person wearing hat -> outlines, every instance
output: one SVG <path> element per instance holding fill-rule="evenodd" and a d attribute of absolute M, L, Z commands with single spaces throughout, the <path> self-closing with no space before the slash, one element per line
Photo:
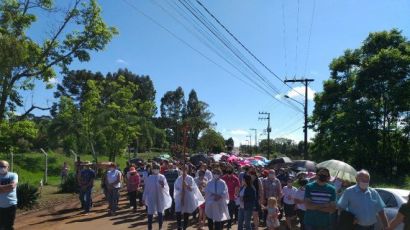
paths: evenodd
<path fill-rule="evenodd" d="M 148 230 L 152 230 L 153 216 L 155 214 L 159 215 L 158 216 L 159 229 L 162 229 L 163 221 L 163 214 L 165 210 L 171 207 L 172 203 L 172 199 L 169 193 L 169 188 L 168 184 L 164 175 L 160 174 L 160 166 L 154 163 L 152 167 L 152 174 L 148 176 L 145 180 L 145 186 L 143 196 L 143 201 L 147 207 L 148 221 Z"/>
<path fill-rule="evenodd" d="M 140 177 L 135 168 L 136 167 L 131 166 L 129 169 L 129 170 L 126 175 L 127 181 L 127 187 L 128 197 L 130 202 L 130 206 L 134 207 L 133 208 L 133 212 L 136 212 L 137 208 L 137 200 L 136 202 L 137 196 L 137 192 L 139 188 L 140 182 Z"/>
<path fill-rule="evenodd" d="M 186 165 L 181 166 L 182 171 L 182 175 L 177 178 L 174 185 L 174 191 L 175 209 L 177 220 L 177 229 L 182 230 L 182 229 L 186 230 L 188 226 L 189 215 L 191 215 L 198 207 L 204 203 L 205 201 L 192 176 L 188 175 L 188 166 Z M 182 215 L 183 217 L 183 225 L 182 222 Z"/>
<path fill-rule="evenodd" d="M 110 215 L 114 215 L 118 208 L 119 196 L 119 190 L 121 187 L 122 173 L 117 168 L 115 163 L 111 163 L 109 167 L 109 169 L 106 175 L 106 181 L 108 200 L 109 206 L 110 208 L 109 213 Z"/>
<path fill-rule="evenodd" d="M 84 210 L 84 214 L 87 215 L 90 211 L 90 210 L 92 203 L 91 193 L 94 185 L 94 180 L 96 176 L 95 172 L 91 168 L 92 163 L 90 162 L 84 162 L 86 163 L 82 164 L 83 168 L 79 173 L 78 178 L 78 183 L 80 187 L 80 193 L 79 197 L 81 204 L 81 206 Z"/>

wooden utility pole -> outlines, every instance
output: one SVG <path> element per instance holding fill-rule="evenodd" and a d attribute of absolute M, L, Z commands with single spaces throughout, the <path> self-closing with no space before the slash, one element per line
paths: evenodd
<path fill-rule="evenodd" d="M 183 160 L 184 164 L 183 166 L 182 183 L 181 202 L 181 205 L 184 206 L 185 187 L 185 182 L 187 171 L 186 173 L 187 168 L 187 164 L 186 166 L 187 161 L 186 150 L 188 134 L 188 129 L 189 127 L 186 123 L 183 128 Z"/>
<path fill-rule="evenodd" d="M 305 86 L 305 94 L 304 113 L 304 153 L 302 158 L 304 159 L 307 157 L 308 151 L 307 140 L 308 142 L 307 130 L 308 124 L 307 126 L 308 120 L 308 86 L 309 82 L 313 82 L 315 80 L 313 79 L 294 79 L 292 80 L 287 80 L 283 81 L 286 83 L 288 82 L 295 83 L 299 82 L 304 84 Z"/>
<path fill-rule="evenodd" d="M 268 139 L 267 147 L 268 151 L 267 149 L 267 159 L 269 159 L 270 153 L 270 134 L 271 130 L 270 123 L 270 113 L 266 112 L 259 112 L 260 115 L 267 115 L 267 117 L 260 117 L 257 119 L 262 120 L 268 120 L 268 125 L 266 131 L 267 129 L 267 141 Z"/>

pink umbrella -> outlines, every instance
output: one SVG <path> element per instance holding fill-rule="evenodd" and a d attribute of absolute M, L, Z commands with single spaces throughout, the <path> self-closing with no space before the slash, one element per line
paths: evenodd
<path fill-rule="evenodd" d="M 234 155 L 230 155 L 232 156 L 228 157 L 227 161 L 230 162 L 234 162 L 238 160 L 238 157 Z"/>

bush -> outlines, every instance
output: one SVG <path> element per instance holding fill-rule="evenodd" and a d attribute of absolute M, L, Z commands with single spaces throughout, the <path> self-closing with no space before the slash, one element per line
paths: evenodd
<path fill-rule="evenodd" d="M 74 173 L 69 173 L 66 179 L 60 186 L 61 192 L 64 193 L 70 193 L 77 192 L 78 187 L 77 180 Z"/>
<path fill-rule="evenodd" d="M 37 187 L 29 184 L 27 183 L 21 183 L 23 184 L 18 184 L 17 189 L 17 196 L 18 202 L 17 207 L 20 209 L 29 209 L 33 208 L 33 206 L 37 204 L 39 195 Z"/>

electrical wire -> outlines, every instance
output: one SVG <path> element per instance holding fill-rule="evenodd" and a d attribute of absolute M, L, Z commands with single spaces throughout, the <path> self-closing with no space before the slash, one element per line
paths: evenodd
<path fill-rule="evenodd" d="M 312 31 L 314 20 L 315 13 L 316 9 L 316 0 L 313 0 L 313 7 L 311 17 L 311 21 L 309 31 L 308 40 L 307 51 L 305 63 L 304 70 L 304 76 L 306 76 L 307 68 L 310 52 L 311 39 Z"/>
<path fill-rule="evenodd" d="M 297 0 L 297 13 L 296 30 L 296 44 L 295 61 L 295 76 L 297 76 L 298 59 L 298 51 L 299 35 L 299 23 L 300 7 L 300 0 Z"/>

